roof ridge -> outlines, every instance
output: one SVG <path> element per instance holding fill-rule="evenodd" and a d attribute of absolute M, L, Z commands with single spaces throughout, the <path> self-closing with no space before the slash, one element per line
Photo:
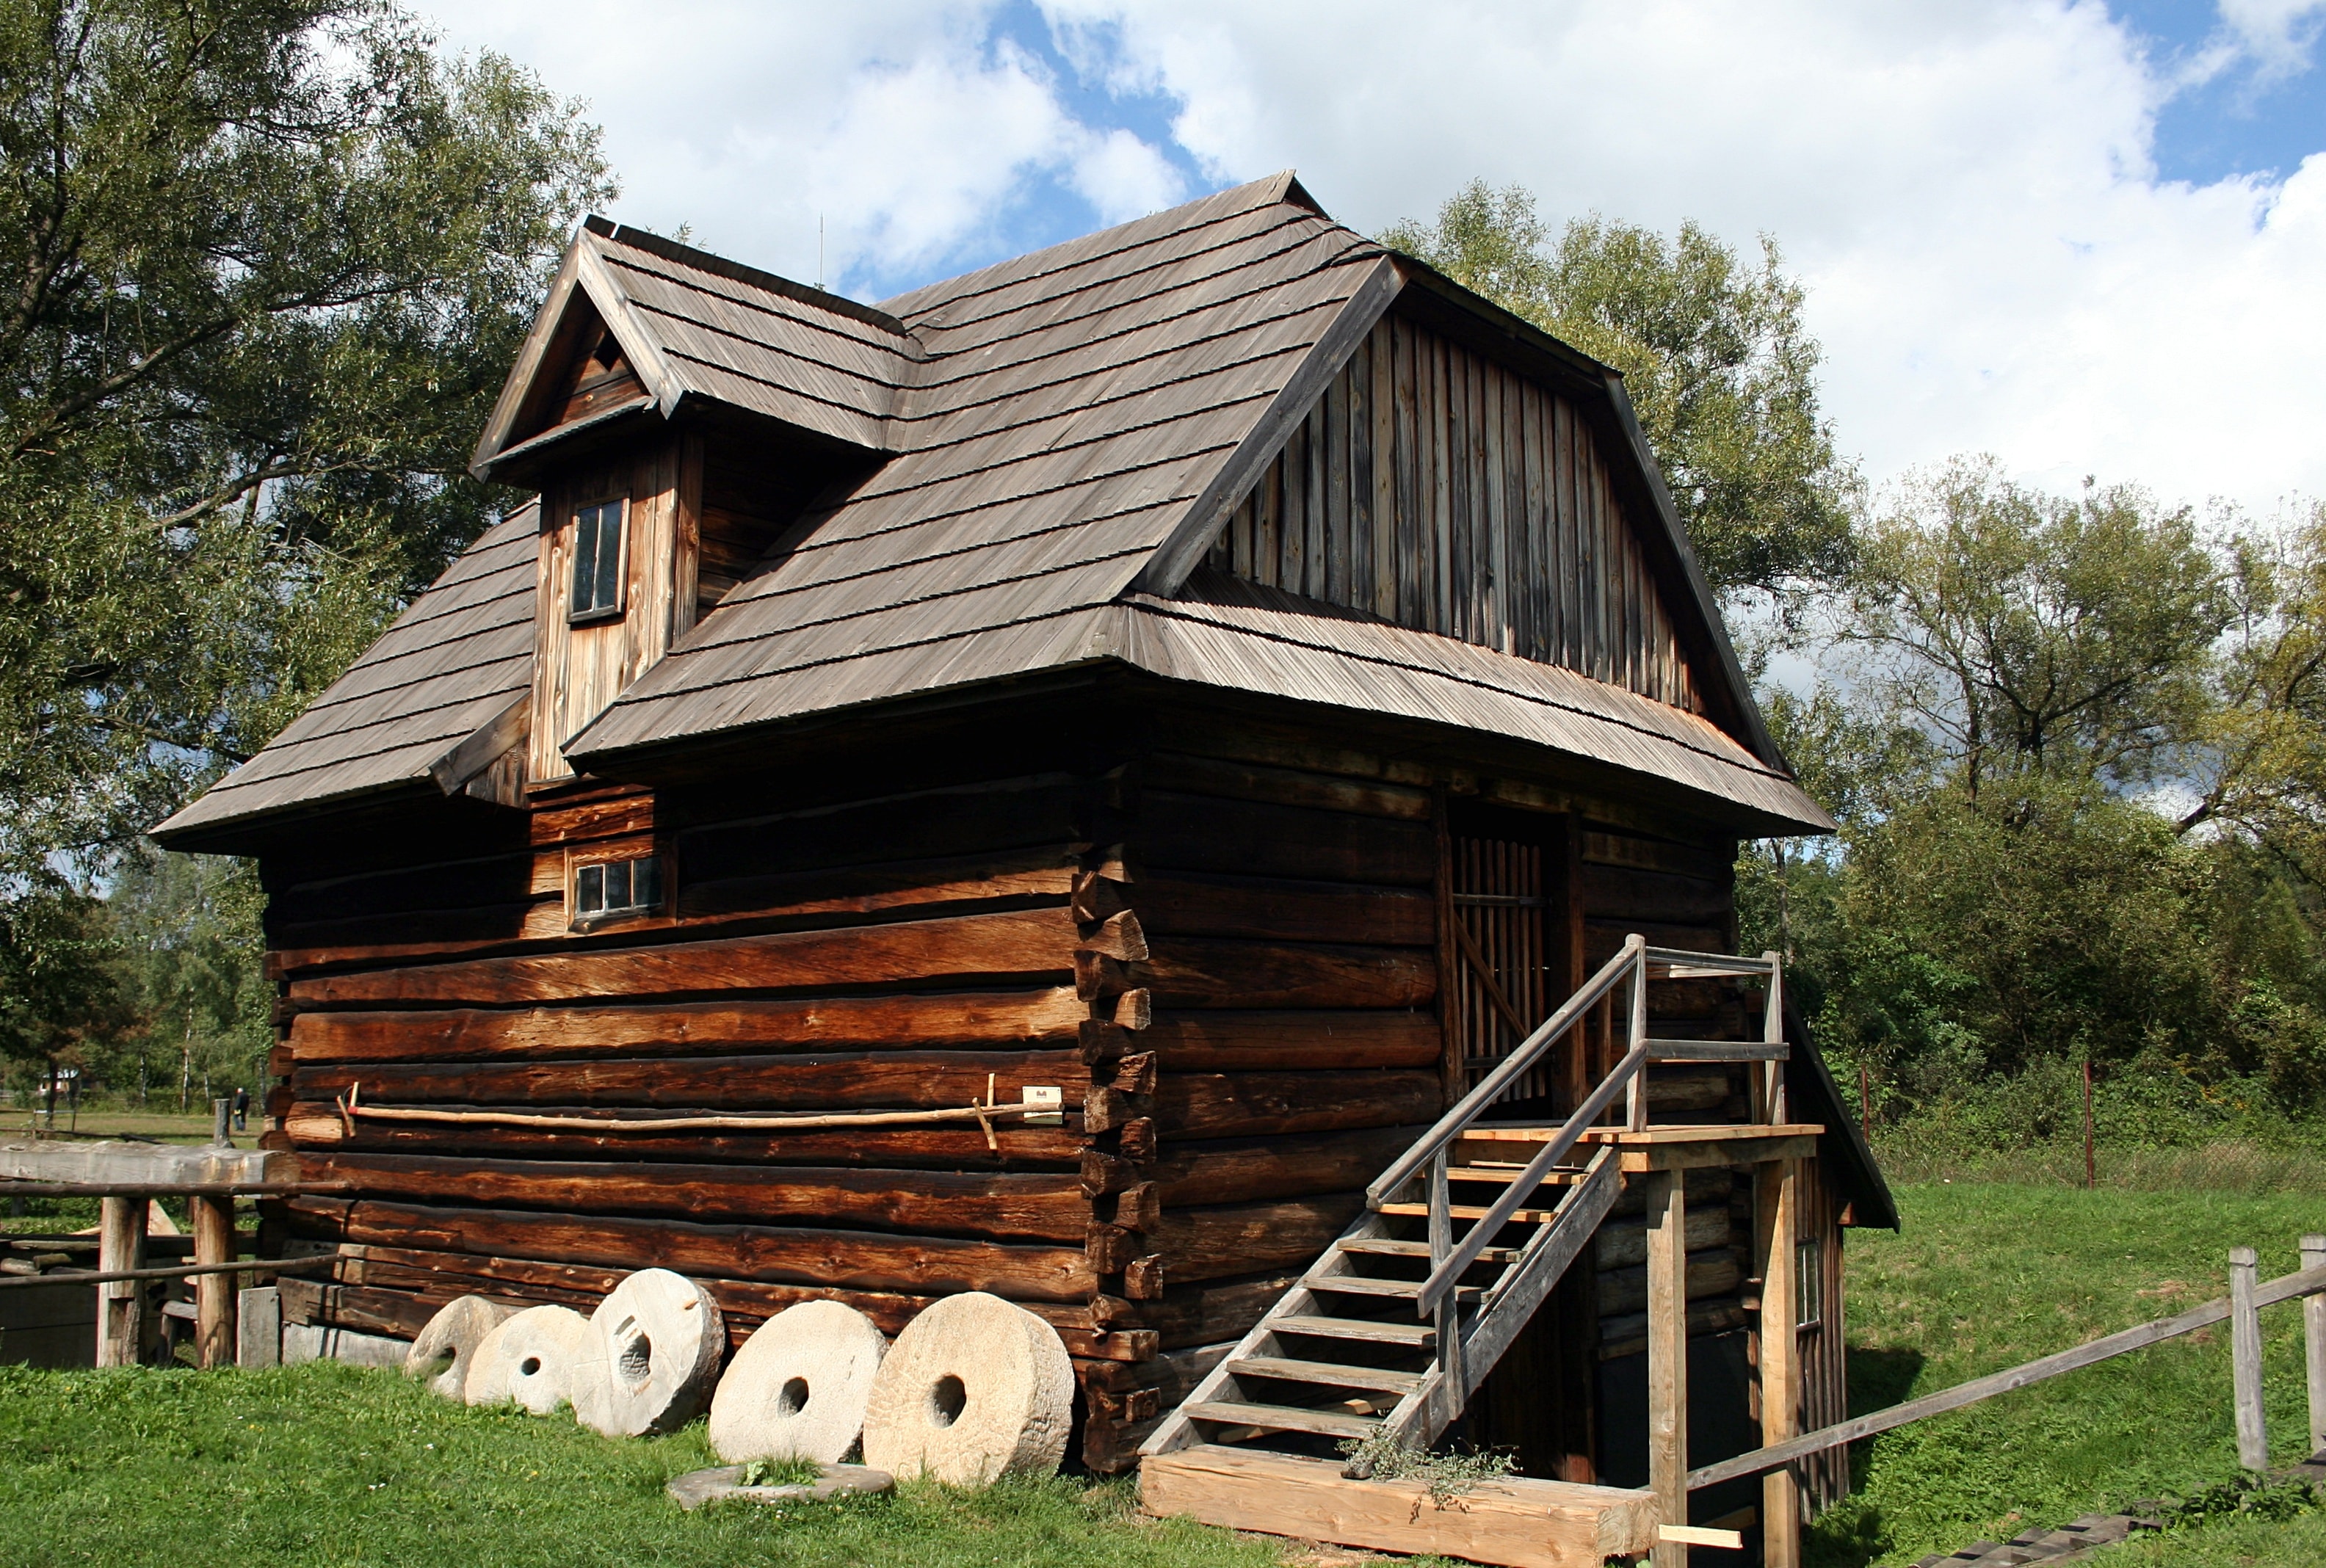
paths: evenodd
<path fill-rule="evenodd" d="M 620 225 L 594 214 L 585 218 L 582 228 L 604 241 L 647 252 L 662 259 L 765 290 L 802 303 L 855 319 L 917 345 L 917 339 L 904 321 L 882 310 L 646 230 Z"/>
<path fill-rule="evenodd" d="M 1041 275 L 1056 254 L 1150 227 L 1156 237 L 1224 218 L 1286 199 L 1287 187 L 1298 188 L 1289 171 L 1199 196 L 1180 204 L 994 262 L 952 277 L 931 282 L 881 302 L 881 308 L 901 319 L 926 312 L 978 290 L 971 286 L 994 274 L 1007 274 L 1013 279 Z M 1093 256 L 1148 241 L 1144 233 L 1139 238 L 1093 250 Z M 1321 217 L 1327 217 L 1309 198 L 1298 203 Z M 1197 218 L 1199 209 L 1214 209 Z"/>

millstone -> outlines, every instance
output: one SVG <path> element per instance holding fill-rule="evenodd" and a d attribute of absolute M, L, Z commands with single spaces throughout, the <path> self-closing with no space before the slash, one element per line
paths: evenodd
<path fill-rule="evenodd" d="M 862 1429 L 866 1405 L 888 1342 L 866 1315 L 837 1301 L 812 1300 L 793 1304 L 761 1325 L 738 1351 L 721 1379 L 712 1401 L 708 1437 L 713 1451 L 729 1462 L 769 1458 L 800 1458 L 831 1465 L 841 1460 L 855 1443 Z"/>
<path fill-rule="evenodd" d="M 711 1396 L 725 1349 L 725 1329 L 717 1305 L 699 1285 L 670 1270 L 648 1269 L 628 1276 L 593 1313 L 568 1390 L 578 1421 L 610 1437 L 675 1432 L 703 1409 Z"/>
<path fill-rule="evenodd" d="M 403 1367 L 406 1374 L 423 1378 L 430 1391 L 456 1401 L 462 1398 L 473 1354 L 490 1331 L 511 1314 L 512 1309 L 477 1295 L 465 1295 L 451 1302 L 432 1317 L 408 1351 Z"/>
<path fill-rule="evenodd" d="M 942 1298 L 906 1327 L 880 1365 L 864 1417 L 864 1463 L 903 1478 L 924 1474 L 954 1484 L 985 1484 L 1009 1474 L 1052 1474 L 1064 1456 L 1070 1429 L 1074 1378 L 1071 1360 L 1055 1329 L 1028 1312 L 983 1292 Z"/>
<path fill-rule="evenodd" d="M 569 1385 L 589 1335 L 590 1321 L 573 1309 L 557 1305 L 541 1305 L 521 1310 L 497 1325 L 479 1344 L 470 1360 L 463 1394 L 470 1405 L 493 1405 L 514 1402 L 536 1415 L 549 1415 L 571 1396 Z"/>

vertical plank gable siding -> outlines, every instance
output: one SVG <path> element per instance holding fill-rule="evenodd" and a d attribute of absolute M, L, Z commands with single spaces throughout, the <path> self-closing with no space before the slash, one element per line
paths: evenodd
<path fill-rule="evenodd" d="M 1702 711 L 1693 676 L 1591 431 L 1569 403 L 1461 346 L 1392 315 L 1378 324 L 1234 512 L 1209 559 L 1214 567 L 1300 595 L 1370 611 L 1409 626 L 1572 670 L 1685 710 Z"/>

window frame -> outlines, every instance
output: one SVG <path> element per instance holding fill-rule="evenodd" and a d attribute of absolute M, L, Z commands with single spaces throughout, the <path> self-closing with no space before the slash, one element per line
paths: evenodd
<path fill-rule="evenodd" d="M 658 849 L 638 853 L 599 853 L 570 858 L 565 879 L 569 930 L 584 931 L 620 923 L 661 918 L 668 914 L 672 890 L 667 857 Z M 597 869 L 602 881 L 605 868 L 615 866 L 629 868 L 628 874 L 635 888 L 636 868 L 641 865 L 650 868 L 654 886 L 652 901 L 584 911 L 582 905 L 582 885 L 585 873 Z"/>
<path fill-rule="evenodd" d="M 592 625 L 619 620 L 626 615 L 628 537 L 631 515 L 630 499 L 626 494 L 617 493 L 573 506 L 569 548 L 572 570 L 566 581 L 568 625 L 575 626 Z M 582 608 L 576 591 L 580 585 L 582 519 L 584 513 L 602 513 L 607 506 L 615 508 L 617 543 L 611 603 Z M 602 550 L 593 552 L 592 570 L 602 566 Z M 597 538 L 602 540 L 604 520 L 601 515 L 596 522 Z"/>
<path fill-rule="evenodd" d="M 1794 1245 L 1796 1282 L 1796 1327 L 1802 1330 L 1822 1327 L 1825 1304 L 1825 1282 L 1823 1267 L 1824 1241 L 1821 1237 L 1796 1238 Z"/>

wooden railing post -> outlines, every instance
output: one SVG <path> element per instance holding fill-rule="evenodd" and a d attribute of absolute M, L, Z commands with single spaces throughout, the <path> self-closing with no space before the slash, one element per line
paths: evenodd
<path fill-rule="evenodd" d="M 1448 1424 L 1461 1410 L 1468 1391 L 1463 1379 L 1458 1285 L 1437 1302 L 1433 1314 L 1436 1337 L 1435 1359 L 1439 1371 L 1437 1425 Z M 1447 1150 L 1442 1147 L 1433 1157 L 1429 1170 L 1428 1231 L 1433 1273 L 1452 1255 L 1453 1244 Z"/>
<path fill-rule="evenodd" d="M 1763 1043 L 1779 1045 L 1783 1040 L 1783 999 L 1781 956 L 1772 949 L 1761 956 L 1771 965 L 1764 1000 Z M 1782 1124 L 1787 1118 L 1782 1062 L 1772 1060 L 1761 1064 L 1762 1101 L 1767 1125 Z"/>
<path fill-rule="evenodd" d="M 143 1282 L 123 1281 L 98 1285 L 98 1308 L 95 1364 L 98 1367 L 134 1366 L 139 1362 L 143 1339 Z M 130 1271 L 144 1266 L 149 1200 L 142 1196 L 101 1198 L 98 1273 Z"/>
<path fill-rule="evenodd" d="M 232 1365 L 237 1359 L 236 1303 L 237 1275 L 223 1273 L 196 1276 L 196 1346 L 198 1365 L 205 1369 Z M 193 1197 L 189 1199 L 197 1266 L 232 1262 L 235 1251 L 234 1200 L 230 1197 Z"/>
<path fill-rule="evenodd" d="M 1634 960 L 1626 1054 L 1640 1048 L 1647 1037 L 1647 985 L 1648 965 L 1643 947 Z M 1635 1073 L 1627 1086 L 1627 1127 L 1632 1130 L 1644 1130 L 1648 1125 L 1649 1113 L 1647 1072 L 1644 1067 Z"/>
<path fill-rule="evenodd" d="M 1687 1475 L 1688 1352 L 1684 1179 L 1680 1171 L 1669 1170 L 1646 1173 L 1649 1482 L 1661 1502 L 1662 1523 L 1689 1524 Z M 1689 1557 L 1686 1545 L 1669 1541 L 1656 1545 L 1652 1558 L 1657 1568 L 1685 1568 Z"/>
<path fill-rule="evenodd" d="M 2240 1466 L 2250 1471 L 2266 1471 L 2269 1461 L 2263 1403 L 2260 1328 L 2256 1296 L 2257 1279 L 2257 1256 L 2253 1247 L 2234 1247 L 2230 1253 L 2230 1326 L 2237 1441 Z"/>
<path fill-rule="evenodd" d="M 1782 1161 L 1757 1164 L 1754 1211 L 1756 1262 L 1761 1288 L 1757 1344 L 1763 1446 L 1772 1446 L 1799 1435 L 1800 1365 L 1797 1312 L 1800 1290 L 1798 1249 L 1799 1162 Z M 1799 1484 L 1790 1466 L 1764 1473 L 1761 1508 L 1764 1568 L 1799 1568 L 1801 1549 Z"/>
<path fill-rule="evenodd" d="M 2313 1294 L 2304 1299 L 2303 1309 L 2309 1424 L 2309 1452 L 2313 1456 L 2326 1454 L 2326 1294 Z M 2326 1266 L 2326 1234 L 2307 1234 L 2300 1239 L 2301 1263 L 2304 1272 Z"/>

